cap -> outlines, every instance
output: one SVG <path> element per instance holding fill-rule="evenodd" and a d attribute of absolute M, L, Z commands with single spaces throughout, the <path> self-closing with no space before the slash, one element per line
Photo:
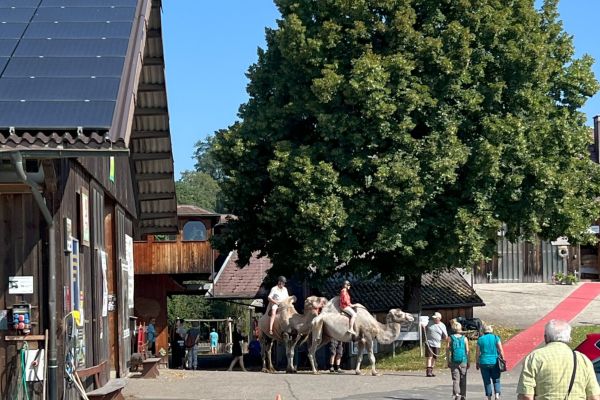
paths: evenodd
<path fill-rule="evenodd" d="M 349 285 L 349 286 L 351 285 L 350 281 L 346 280 L 343 282 L 343 286 Z"/>
<path fill-rule="evenodd" d="M 442 317 L 441 314 L 439 312 L 435 312 L 432 316 L 432 319 L 440 319 L 441 321 Z"/>
<path fill-rule="evenodd" d="M 281 282 L 286 283 L 287 281 L 285 277 L 283 276 L 279 276 L 278 278 L 278 282 Z"/>

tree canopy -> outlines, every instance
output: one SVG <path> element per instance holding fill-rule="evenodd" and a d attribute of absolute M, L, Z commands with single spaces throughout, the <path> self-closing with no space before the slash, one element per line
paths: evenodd
<path fill-rule="evenodd" d="M 590 160 L 588 149 L 590 139 L 580 107 L 598 90 L 590 56 L 575 58 L 572 38 L 562 29 L 555 0 L 548 0 L 537 10 L 531 0 L 276 0 L 281 16 L 276 29 L 266 29 L 266 50 L 259 49 L 258 62 L 249 68 L 248 101 L 239 108 L 240 122 L 216 134 L 213 153 L 222 166 L 225 178 L 222 185 L 228 210 L 238 217 L 216 243 L 221 248 L 237 248 L 242 266 L 257 249 L 275 263 L 271 273 L 328 276 L 337 270 L 398 276 L 469 266 L 496 253 L 497 231 L 506 223 L 508 238 L 539 236 L 552 239 L 565 234 L 573 241 L 585 240 L 589 224 L 600 215 L 598 201 L 599 167 Z"/>
<path fill-rule="evenodd" d="M 184 204 L 195 205 L 211 211 L 219 212 L 223 212 L 223 206 L 221 198 L 221 190 L 218 182 L 213 179 L 208 173 L 200 171 L 183 171 L 180 179 L 176 183 L 176 191 L 179 204 Z"/>

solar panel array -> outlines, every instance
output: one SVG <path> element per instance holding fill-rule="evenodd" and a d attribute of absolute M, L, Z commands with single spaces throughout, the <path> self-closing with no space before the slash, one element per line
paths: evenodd
<path fill-rule="evenodd" d="M 0 0 L 0 129 L 11 127 L 18 129 L 73 129 L 79 127 L 86 129 L 107 129 L 111 126 L 117 95 L 135 13 L 137 0 Z"/>

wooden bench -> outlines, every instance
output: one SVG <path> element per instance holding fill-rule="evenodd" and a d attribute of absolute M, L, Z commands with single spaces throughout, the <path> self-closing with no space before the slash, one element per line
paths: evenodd
<path fill-rule="evenodd" d="M 161 361 L 161 358 L 148 358 L 143 361 L 142 365 L 142 369 L 141 378 L 155 378 L 159 376 L 158 366 Z"/>
<path fill-rule="evenodd" d="M 95 389 L 91 391 L 86 392 L 87 397 L 91 400 L 125 400 L 121 392 L 126 385 L 126 379 L 111 379 L 104 385 L 101 384 L 101 375 L 105 372 L 108 362 L 104 361 L 96 366 L 78 370 L 75 372 L 81 381 L 93 375 Z"/>

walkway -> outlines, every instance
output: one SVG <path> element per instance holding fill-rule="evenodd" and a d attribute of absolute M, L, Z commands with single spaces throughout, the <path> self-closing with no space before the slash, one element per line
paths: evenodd
<path fill-rule="evenodd" d="M 560 319 L 568 321 L 572 320 L 594 300 L 600 293 L 600 283 L 583 283 L 553 309 L 542 318 L 529 327 L 506 342 L 504 345 L 508 371 L 516 365 L 528 354 L 542 343 L 544 338 L 544 327 L 547 322 L 553 319 Z"/>

